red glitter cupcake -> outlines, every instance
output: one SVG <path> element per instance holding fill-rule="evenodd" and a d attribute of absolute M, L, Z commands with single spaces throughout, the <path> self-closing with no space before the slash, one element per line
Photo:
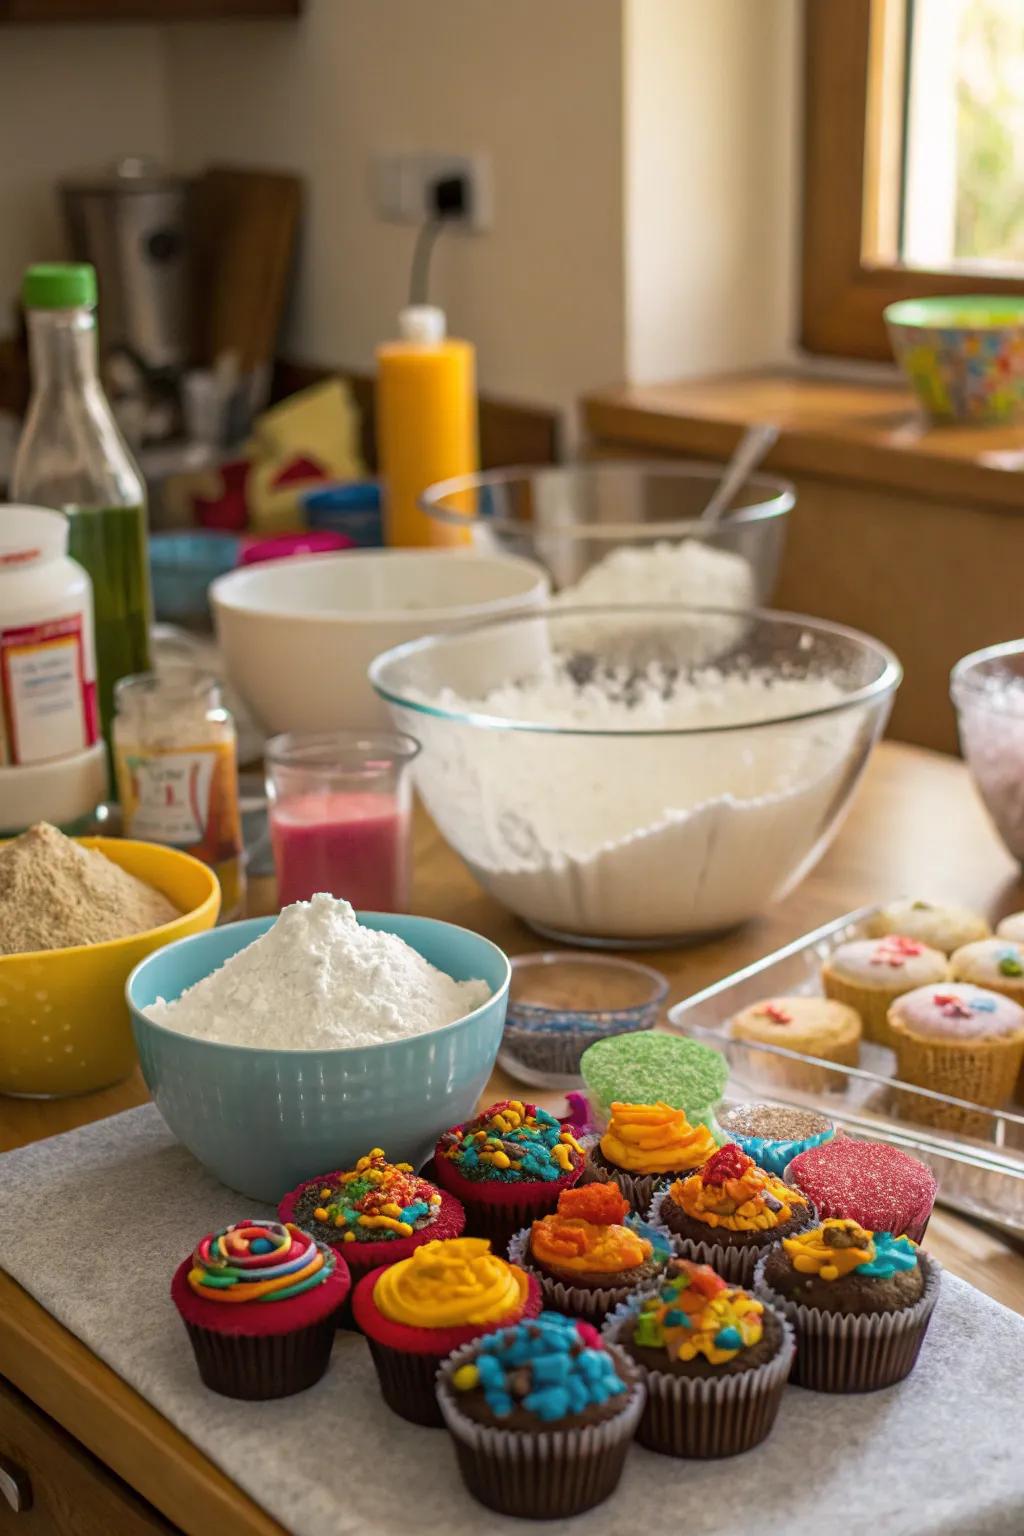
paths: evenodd
<path fill-rule="evenodd" d="M 366 1274 L 354 1289 L 353 1306 L 354 1319 L 367 1338 L 385 1401 L 395 1413 L 415 1423 L 437 1427 L 443 1423 L 435 1392 L 437 1368 L 450 1352 L 483 1334 L 539 1314 L 542 1299 L 537 1281 L 493 1252 L 485 1239 L 462 1238 L 425 1243 L 407 1259 Z"/>
<path fill-rule="evenodd" d="M 438 1184 L 460 1200 L 466 1211 L 467 1227 L 472 1234 L 488 1238 L 497 1250 L 504 1251 L 513 1234 L 556 1208 L 560 1192 L 578 1182 L 584 1169 L 585 1156 L 572 1131 L 540 1107 L 510 1099 L 492 1106 L 473 1119 L 444 1132 L 435 1149 L 435 1172 Z"/>
<path fill-rule="evenodd" d="M 347 1298 L 351 1281 L 345 1261 L 296 1227 L 260 1219 L 238 1222 L 204 1238 L 172 1276 L 171 1295 L 187 1329 L 202 1380 L 208 1388 L 231 1397 L 257 1401 L 290 1395 L 315 1384 L 328 1366 L 338 1313 Z"/>
<path fill-rule="evenodd" d="M 863 1141 L 840 1134 L 830 1141 L 799 1154 L 786 1168 L 785 1181 L 803 1192 L 814 1203 L 821 1218 L 849 1218 L 870 1231 L 909 1236 L 915 1243 L 922 1240 L 930 1217 L 938 1186 L 934 1175 L 923 1163 L 901 1150 L 884 1143 Z"/>
<path fill-rule="evenodd" d="M 282 1222 L 296 1224 L 320 1242 L 341 1251 L 355 1282 L 370 1271 L 409 1257 L 416 1248 L 429 1241 L 461 1236 L 465 1225 L 465 1213 L 458 1199 L 415 1174 L 410 1164 L 389 1164 L 381 1148 L 374 1148 L 350 1170 L 340 1170 L 306 1181 L 284 1196 L 277 1209 Z"/>

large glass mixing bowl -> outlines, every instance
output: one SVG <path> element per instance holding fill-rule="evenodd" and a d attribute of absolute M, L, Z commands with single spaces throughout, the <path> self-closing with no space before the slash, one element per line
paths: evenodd
<path fill-rule="evenodd" d="M 699 517 L 724 473 L 719 463 L 607 460 L 556 467 L 515 467 L 452 479 L 430 486 L 421 498 L 421 507 L 433 518 L 464 529 L 477 550 L 524 555 L 545 565 L 557 593 L 582 582 L 578 600 L 588 603 L 667 601 L 710 606 L 753 607 L 772 600 L 794 491 L 789 483 L 761 473 L 750 476 L 721 521 L 702 525 Z M 650 560 L 622 558 L 622 551 L 652 552 Z M 677 546 L 666 562 L 664 544 Z"/>
<path fill-rule="evenodd" d="M 1017 639 L 970 653 L 959 660 L 951 673 L 951 696 L 956 709 L 961 747 L 979 793 L 1008 851 L 1024 866 L 1024 640 Z"/>
<path fill-rule="evenodd" d="M 542 933 L 576 943 L 638 947 L 689 940 L 732 927 L 756 915 L 794 886 L 827 846 L 889 712 L 902 669 L 886 646 L 854 630 L 802 616 L 771 612 L 638 606 L 538 611 L 404 644 L 376 658 L 369 675 L 398 728 L 420 740 L 416 785 L 445 838 L 488 892 Z"/>

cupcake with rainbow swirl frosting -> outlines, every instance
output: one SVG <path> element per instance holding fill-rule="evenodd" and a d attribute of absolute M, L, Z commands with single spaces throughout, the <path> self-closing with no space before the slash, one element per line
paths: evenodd
<path fill-rule="evenodd" d="M 798 1345 L 793 1382 L 817 1391 L 834 1392 L 871 1391 L 891 1385 L 906 1377 L 916 1362 L 939 1292 L 941 1266 L 906 1236 L 871 1230 L 848 1218 L 829 1218 L 814 1228 L 784 1240 L 759 1259 L 755 1280 L 756 1293 L 780 1310 L 794 1328 Z"/>
<path fill-rule="evenodd" d="M 454 1352 L 443 1365 L 437 1379 L 437 1399 L 454 1443 L 461 1473 L 470 1493 L 488 1507 L 508 1516 L 545 1520 L 570 1518 L 603 1502 L 617 1487 L 644 1401 L 644 1390 L 623 1352 L 607 1346 L 591 1324 L 546 1311 L 537 1318 L 491 1334 Z"/>
<path fill-rule="evenodd" d="M 709 1266 L 678 1258 L 672 1262 L 658 1289 L 639 1292 L 609 1316 L 602 1334 L 607 1342 L 623 1351 L 641 1373 L 648 1399 L 637 1431 L 637 1440 L 650 1450 L 683 1458 L 709 1458 L 739 1454 L 760 1443 L 771 1432 L 794 1357 L 793 1329 L 775 1309 L 745 1289 L 728 1283 Z"/>
<path fill-rule="evenodd" d="M 203 1238 L 192 1254 L 179 1265 L 172 1279 L 171 1295 L 188 1332 L 202 1380 L 208 1388 L 230 1397 L 259 1400 L 291 1395 L 315 1384 L 328 1367 L 338 1314 L 350 1291 L 350 1276 L 344 1260 L 297 1227 L 263 1219 L 242 1220 Z"/>
<path fill-rule="evenodd" d="M 430 1241 L 414 1251 L 409 1258 L 365 1274 L 354 1290 L 352 1308 L 355 1321 L 367 1339 L 384 1399 L 394 1412 L 416 1424 L 439 1426 L 442 1421 L 435 1394 L 435 1378 L 440 1364 L 450 1352 L 484 1334 L 537 1315 L 541 1306 L 539 1282 L 492 1251 L 488 1241 L 477 1237 Z"/>
<path fill-rule="evenodd" d="M 612 1180 L 618 1185 L 636 1214 L 645 1216 L 657 1191 L 668 1182 L 699 1169 L 717 1151 L 718 1143 L 706 1125 L 700 1122 L 691 1125 L 684 1110 L 664 1103 L 638 1104 L 614 1102 L 606 1131 L 588 1150 L 585 1178 L 599 1181 Z"/>
<path fill-rule="evenodd" d="M 466 1216 L 458 1199 L 415 1174 L 410 1163 L 389 1163 L 382 1149 L 374 1147 L 350 1169 L 337 1171 L 306 1181 L 283 1197 L 277 1211 L 282 1222 L 294 1222 L 322 1243 L 340 1249 L 355 1281 L 370 1270 L 406 1258 L 424 1242 L 461 1236 Z"/>
<path fill-rule="evenodd" d="M 670 1235 L 676 1256 L 712 1266 L 721 1276 L 735 1283 L 750 1284 L 761 1252 L 784 1238 L 814 1224 L 818 1216 L 808 1196 L 761 1168 L 734 1143 L 727 1143 L 696 1173 L 675 1182 L 653 1200 L 649 1220 Z"/>
<path fill-rule="evenodd" d="M 460 1201 L 465 1210 L 467 1231 L 490 1240 L 496 1249 L 503 1252 L 516 1232 L 556 1208 L 561 1191 L 579 1182 L 584 1166 L 584 1152 L 572 1131 L 544 1109 L 518 1100 L 501 1100 L 471 1119 L 444 1132 L 436 1145 L 434 1166 L 437 1183 Z"/>
<path fill-rule="evenodd" d="M 630 1214 L 628 1202 L 616 1183 L 583 1184 L 562 1192 L 556 1209 L 516 1235 L 509 1245 L 509 1258 L 539 1280 L 546 1308 L 598 1324 L 636 1288 L 654 1283 L 672 1255 L 668 1237 Z"/>

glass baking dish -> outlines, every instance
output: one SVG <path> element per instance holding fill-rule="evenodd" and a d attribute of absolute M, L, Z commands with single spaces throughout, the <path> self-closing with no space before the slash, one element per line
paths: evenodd
<path fill-rule="evenodd" d="M 728 1020 L 737 1012 L 765 997 L 821 993 L 820 973 L 823 962 L 838 944 L 865 935 L 865 923 L 876 907 L 864 907 L 827 924 L 675 1005 L 668 1014 L 669 1027 L 715 1046 L 725 1054 L 730 1066 L 729 1091 L 733 1099 L 752 1098 L 819 1109 L 852 1134 L 899 1145 L 932 1168 L 939 1182 L 939 1203 L 1024 1235 L 1024 1115 L 1011 1109 L 992 1110 L 896 1082 L 894 1053 L 886 1047 L 863 1042 L 859 1068 L 839 1066 L 771 1045 L 732 1040 L 727 1033 Z M 934 1129 L 920 1122 L 938 1109 L 963 1108 L 970 1112 L 971 1131 Z"/>

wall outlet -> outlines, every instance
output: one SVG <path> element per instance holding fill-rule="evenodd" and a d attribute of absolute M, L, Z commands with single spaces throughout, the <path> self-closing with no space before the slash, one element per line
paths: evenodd
<path fill-rule="evenodd" d="M 406 224 L 421 224 L 431 213 L 430 190 L 437 181 L 459 175 L 467 180 L 469 193 L 467 215 L 451 221 L 452 226 L 479 234 L 493 227 L 493 186 L 489 158 L 483 155 L 468 155 L 433 152 L 377 153 L 371 164 L 371 194 L 374 207 L 381 220 Z"/>

